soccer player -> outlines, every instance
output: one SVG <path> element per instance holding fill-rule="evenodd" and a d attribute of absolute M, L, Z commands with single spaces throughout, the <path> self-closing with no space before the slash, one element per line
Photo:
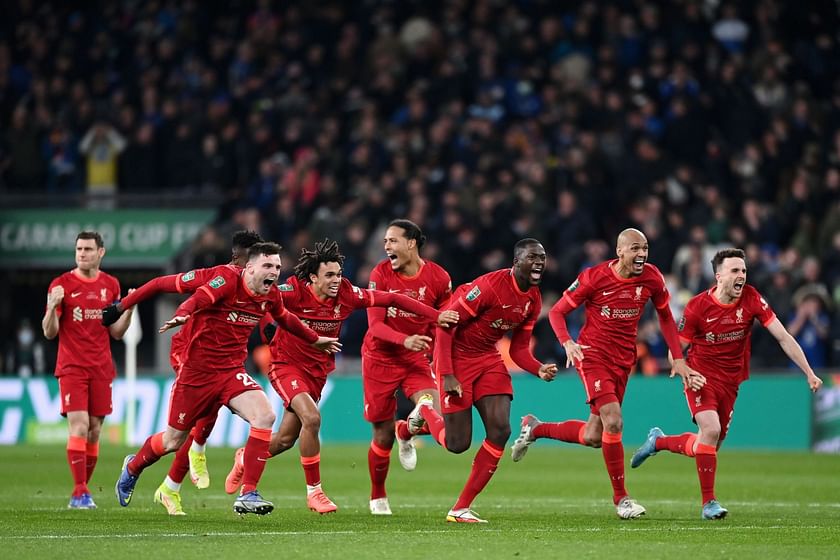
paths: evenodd
<path fill-rule="evenodd" d="M 184 515 L 180 493 L 181 484 L 188 471 L 191 481 L 200 489 L 208 488 L 210 481 L 206 460 L 205 445 L 215 423 L 217 415 L 217 409 L 196 422 L 185 443 L 176 452 L 169 473 L 154 495 L 154 501 L 164 506 L 170 515 Z M 227 265 L 193 270 L 183 273 L 158 277 L 147 282 L 125 298 L 103 309 L 103 324 L 107 326 L 117 319 L 123 308 L 133 306 L 159 293 L 184 293 L 191 294 L 221 272 Z M 235 232 L 232 239 L 231 260 L 228 264 L 243 269 L 248 258 L 248 248 L 257 243 L 263 242 L 262 236 L 253 231 L 242 230 Z M 190 335 L 192 322 L 187 322 L 171 339 L 170 362 L 177 377 L 184 359 L 182 355 Z"/>
<path fill-rule="evenodd" d="M 822 385 L 822 380 L 814 374 L 800 346 L 778 319 L 766 301 L 756 289 L 746 283 L 747 273 L 744 250 L 725 249 L 716 253 L 712 261 L 716 282 L 715 286 L 695 296 L 688 302 L 679 326 L 682 343 L 689 345 L 687 360 L 690 366 L 704 375 L 707 381 L 701 389 L 685 388 L 686 401 L 699 432 L 667 436 L 657 427 L 651 429 L 645 442 L 633 455 L 631 465 L 634 469 L 659 451 L 664 450 L 694 458 L 698 474 L 702 500 L 701 517 L 708 520 L 724 518 L 729 511 L 716 500 L 714 488 L 718 450 L 726 436 L 731 422 L 739 386 L 749 375 L 751 329 L 755 318 L 774 336 L 785 353 L 803 371 L 811 391 L 817 391 Z"/>
<path fill-rule="evenodd" d="M 328 374 L 335 369 L 334 357 L 314 352 L 297 334 L 278 331 L 271 344 L 272 367 L 268 375 L 272 385 L 282 398 L 286 409 L 278 431 L 272 435 L 269 450 L 270 456 L 275 456 L 292 447 L 299 437 L 301 461 L 307 486 L 307 506 L 314 511 L 321 514 L 337 511 L 337 506 L 322 491 L 320 473 L 320 449 L 319 434 L 321 418 L 317 405 Z M 336 242 L 327 240 L 316 244 L 314 250 L 302 249 L 293 277 L 280 287 L 286 307 L 317 332 L 325 336 L 337 336 L 344 321 L 355 309 L 393 306 L 445 326 L 457 320 L 457 314 L 440 311 L 400 294 L 358 288 L 342 277 L 343 257 Z M 236 451 L 232 469 L 226 480 L 226 491 L 231 494 L 238 488 L 243 476 L 243 450 Z"/>
<path fill-rule="evenodd" d="M 601 447 L 605 464 L 613 489 L 613 500 L 618 516 L 623 519 L 639 518 L 647 510 L 630 497 L 625 486 L 624 448 L 622 442 L 623 421 L 621 407 L 630 371 L 636 360 L 636 336 L 638 324 L 647 301 L 652 300 L 655 306 L 663 336 L 674 357 L 674 372 L 693 388 L 699 388 L 704 381 L 702 376 L 688 367 L 682 355 L 676 325 L 669 309 L 669 295 L 662 275 L 656 267 L 647 263 L 648 243 L 643 233 L 635 229 L 626 229 L 619 234 L 617 242 L 617 258 L 584 270 L 551 309 L 549 316 L 553 328 L 567 355 L 566 367 L 575 366 L 584 384 L 590 411 L 589 421 L 573 420 L 557 423 L 542 423 L 530 413 L 523 418 L 520 433 L 512 447 L 513 461 L 521 460 L 530 445 L 538 438 L 549 438 L 594 447 Z M 569 337 L 564 317 L 582 304 L 586 305 L 586 318 L 577 343 Z"/>
<path fill-rule="evenodd" d="M 430 324 L 412 313 L 376 307 L 368 310 L 368 328 L 362 348 L 362 364 L 365 418 L 373 426 L 373 436 L 368 453 L 368 464 L 371 481 L 370 512 L 375 515 L 392 515 L 385 488 L 394 438 L 398 441 L 400 463 L 408 471 L 416 467 L 416 450 L 412 439 L 416 433 L 429 433 L 429 428 L 422 415 L 425 408 L 431 422 L 442 422 L 437 385 L 427 358 L 433 342 L 433 330 Z M 369 288 L 402 294 L 442 310 L 451 297 L 451 280 L 447 272 L 436 263 L 420 257 L 419 251 L 427 241 L 418 225 L 408 220 L 399 219 L 391 222 L 385 232 L 384 247 L 387 257 L 374 268 L 370 276 Z M 403 420 L 395 423 L 396 401 L 395 392 L 399 388 L 416 404 L 415 409 L 409 417 L 413 425 Z"/>
<path fill-rule="evenodd" d="M 284 328 L 296 333 L 301 339 L 321 350 L 331 353 L 341 350 L 336 338 L 321 337 L 286 310 L 275 282 L 281 269 L 280 246 L 273 243 L 257 243 L 248 250 L 249 258 L 243 270 L 230 266 L 224 268 L 177 309 L 174 317 L 161 326 L 160 332 L 194 321 L 184 355 L 185 359 L 173 388 L 169 406 L 169 424 L 166 431 L 150 436 L 136 455 L 127 455 L 115 489 L 120 505 L 127 506 L 130 502 L 137 480 L 142 471 L 165 454 L 180 449 L 196 420 L 216 410 L 217 403 L 224 404 L 250 424 L 251 428 L 244 452 L 244 471 L 242 493 L 234 502 L 233 510 L 240 514 L 253 513 L 263 515 L 273 511 L 273 504 L 262 497 L 256 488 L 268 457 L 268 447 L 275 416 L 268 399 L 259 384 L 243 371 L 249 335 L 267 312 Z"/>
<path fill-rule="evenodd" d="M 454 329 L 439 331 L 434 350 L 433 370 L 438 374 L 438 386 L 442 396 L 443 426 L 429 423 L 430 430 L 435 440 L 444 443 L 447 450 L 460 454 L 470 448 L 472 436 L 472 406 L 478 409 L 487 435 L 475 457 L 469 477 L 457 501 L 445 518 L 449 522 L 472 523 L 486 522 L 470 509 L 474 499 L 486 486 L 496 469 L 510 434 L 510 405 L 513 393 L 511 377 L 495 344 L 507 333 L 511 331 L 510 357 L 523 369 L 550 382 L 557 372 L 556 364 L 542 364 L 534 358 L 529 345 L 531 333 L 541 310 L 541 295 L 538 287 L 546 264 L 546 253 L 541 243 L 534 238 L 525 238 L 515 244 L 512 268 L 491 272 L 457 288 L 447 309 L 457 311 L 464 320 Z"/>
<path fill-rule="evenodd" d="M 66 451 L 74 486 L 68 509 L 92 509 L 97 507 L 87 485 L 97 464 L 100 433 L 104 417 L 112 412 L 112 383 L 116 374 L 110 350 L 109 334 L 119 341 L 129 326 L 132 309 L 128 307 L 108 329 L 100 324 L 102 305 L 120 298 L 120 285 L 116 278 L 100 270 L 100 265 L 105 253 L 103 240 L 99 232 L 81 231 L 75 239 L 75 268 L 54 279 L 49 286 L 45 315 L 42 320 L 43 333 L 48 340 L 60 335 L 55 375 L 58 379 L 61 402 L 61 414 L 68 419 L 69 434 Z"/>

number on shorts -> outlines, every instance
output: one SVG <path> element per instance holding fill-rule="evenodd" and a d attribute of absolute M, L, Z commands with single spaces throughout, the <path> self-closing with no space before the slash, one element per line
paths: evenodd
<path fill-rule="evenodd" d="M 245 387 L 261 388 L 259 384 L 255 381 L 253 379 L 249 374 L 243 372 L 236 374 L 236 378 L 242 382 Z"/>

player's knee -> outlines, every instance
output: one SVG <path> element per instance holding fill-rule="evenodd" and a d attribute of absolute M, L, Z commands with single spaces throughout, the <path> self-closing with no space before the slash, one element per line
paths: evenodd
<path fill-rule="evenodd" d="M 612 416 L 603 420 L 604 431 L 613 434 L 621 434 L 623 427 L 623 422 L 621 416 Z"/>
<path fill-rule="evenodd" d="M 702 429 L 703 439 L 710 441 L 712 445 L 716 445 L 719 441 L 721 433 L 721 429 L 720 426 L 710 426 Z"/>
<path fill-rule="evenodd" d="M 589 446 L 595 448 L 600 448 L 602 440 L 600 434 L 594 434 L 596 433 L 589 434 L 585 433 L 583 439 L 584 445 Z"/>
<path fill-rule="evenodd" d="M 392 449 L 395 439 L 395 435 L 393 429 L 386 431 L 379 431 L 375 432 L 373 436 L 373 440 L 377 446 L 383 449 Z"/>
<path fill-rule="evenodd" d="M 256 428 L 264 429 L 268 429 L 272 427 L 276 419 L 275 413 L 269 408 L 266 410 L 262 410 L 255 414 L 251 425 Z"/>
<path fill-rule="evenodd" d="M 317 411 L 300 416 L 301 423 L 303 429 L 316 432 L 320 430 L 321 422 L 321 415 Z"/>
<path fill-rule="evenodd" d="M 511 434 L 511 430 L 509 425 L 504 426 L 500 426 L 487 430 L 487 439 L 494 444 L 500 447 L 504 447 L 509 439 Z"/>
<path fill-rule="evenodd" d="M 446 435 L 446 449 L 451 452 L 457 454 L 463 453 L 469 449 L 470 445 L 469 438 L 459 437 L 452 437 L 448 432 Z"/>
<path fill-rule="evenodd" d="M 180 449 L 186 441 L 189 432 L 178 432 L 172 433 L 168 431 L 164 433 L 162 440 L 164 451 L 166 453 L 174 452 Z"/>

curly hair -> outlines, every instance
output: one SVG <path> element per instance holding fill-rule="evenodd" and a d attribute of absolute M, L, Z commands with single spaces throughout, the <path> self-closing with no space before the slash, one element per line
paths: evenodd
<path fill-rule="evenodd" d="M 342 267 L 345 257 L 340 253 L 338 243 L 325 237 L 323 242 L 316 243 L 314 251 L 304 248 L 301 249 L 300 255 L 297 263 L 294 268 L 295 276 L 302 281 L 308 281 L 311 274 L 317 275 L 321 263 L 337 262 Z"/>
<path fill-rule="evenodd" d="M 258 243 L 264 242 L 263 238 L 256 232 L 251 230 L 241 230 L 234 233 L 232 239 L 232 246 L 244 249 L 247 249 Z"/>

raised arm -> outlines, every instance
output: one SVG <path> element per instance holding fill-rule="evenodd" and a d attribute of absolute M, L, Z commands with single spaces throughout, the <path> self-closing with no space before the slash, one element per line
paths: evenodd
<path fill-rule="evenodd" d="M 175 274 L 155 278 L 145 283 L 135 290 L 130 290 L 127 296 L 119 301 L 104 308 L 102 314 L 102 324 L 105 326 L 111 326 L 119 320 L 124 311 L 160 293 L 175 293 L 180 291 L 178 287 L 178 280 L 181 275 Z"/>
<path fill-rule="evenodd" d="M 440 312 L 432 307 L 402 294 L 373 290 L 369 290 L 371 297 L 371 307 L 389 307 L 393 306 L 424 318 L 431 322 L 436 322 L 442 326 L 448 326 L 457 322 L 458 316 L 451 312 L 447 311 Z"/>
<path fill-rule="evenodd" d="M 42 328 L 44 335 L 47 339 L 53 339 L 58 335 L 59 329 L 59 313 L 58 309 L 64 297 L 64 288 L 60 285 L 56 285 L 49 291 L 48 296 L 45 314 L 42 320 Z"/>

